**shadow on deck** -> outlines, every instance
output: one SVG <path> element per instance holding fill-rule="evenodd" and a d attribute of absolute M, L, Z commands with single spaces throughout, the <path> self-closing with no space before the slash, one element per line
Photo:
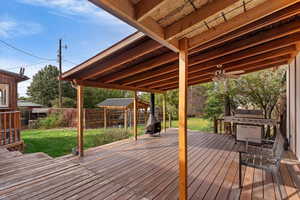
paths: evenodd
<path fill-rule="evenodd" d="M 51 159 L 43 156 L 25 155 L 12 158 L 0 162 L 0 199 L 123 199 L 178 199 L 178 186 L 177 129 L 169 129 L 167 133 L 155 138 L 143 137 L 137 141 L 125 140 L 94 148 L 85 151 L 85 157 L 80 159 L 69 155 L 55 159 Z M 233 138 L 227 136 L 190 131 L 188 137 L 188 167 L 189 199 L 268 199 L 279 199 L 279 194 L 277 186 L 271 174 L 266 173 L 263 171 L 247 167 L 243 169 L 244 178 L 243 182 L 244 186 L 241 192 L 238 187 L 238 151 L 242 144 L 235 144 Z M 281 171 L 283 181 L 280 187 L 285 197 L 291 199 L 299 199 L 300 177 L 300 171 L 299 164 L 290 152 L 286 152 L 286 159 L 282 162 Z"/>

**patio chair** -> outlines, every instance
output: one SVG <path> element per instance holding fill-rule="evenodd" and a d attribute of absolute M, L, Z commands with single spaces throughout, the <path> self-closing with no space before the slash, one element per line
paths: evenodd
<path fill-rule="evenodd" d="M 246 142 L 246 146 L 245 151 L 239 151 L 239 187 L 242 188 L 242 165 L 260 169 L 264 170 L 268 172 L 272 173 L 276 180 L 276 181 L 280 194 L 282 200 L 282 194 L 280 188 L 280 181 L 279 183 L 280 177 L 279 173 L 280 163 L 283 155 L 284 149 L 284 138 L 279 130 L 277 130 L 277 134 L 275 140 L 276 141 L 264 140 L 261 144 L 257 146 L 253 146 Z M 267 143 L 269 147 L 271 142 L 273 143 L 272 148 L 267 148 L 265 144 Z"/>

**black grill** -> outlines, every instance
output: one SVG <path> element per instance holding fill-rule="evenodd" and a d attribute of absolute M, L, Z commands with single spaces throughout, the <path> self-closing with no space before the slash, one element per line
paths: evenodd
<path fill-rule="evenodd" d="M 150 113 L 146 126 L 146 134 L 150 134 L 152 135 L 156 133 L 160 133 L 161 131 L 161 123 L 160 121 L 156 119 L 155 114 L 155 97 L 153 93 L 151 93 L 150 100 Z"/>

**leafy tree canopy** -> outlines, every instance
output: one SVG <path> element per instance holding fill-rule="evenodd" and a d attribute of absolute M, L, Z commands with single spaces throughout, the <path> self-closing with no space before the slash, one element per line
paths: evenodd
<path fill-rule="evenodd" d="M 34 75 L 31 83 L 27 90 L 27 94 L 34 102 L 47 106 L 52 106 L 51 101 L 52 101 L 57 98 L 58 98 L 58 81 L 57 77 L 59 76 L 59 71 L 57 67 L 51 65 L 47 65 L 42 69 L 40 70 Z M 64 97 L 74 98 L 76 96 L 76 92 L 74 88 L 72 88 L 71 84 L 68 82 L 63 81 L 62 84 L 62 93 Z"/>

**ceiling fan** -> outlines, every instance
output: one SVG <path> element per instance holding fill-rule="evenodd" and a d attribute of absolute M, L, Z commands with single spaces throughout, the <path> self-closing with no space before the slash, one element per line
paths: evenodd
<path fill-rule="evenodd" d="M 217 65 L 217 70 L 213 73 L 214 75 L 215 76 L 211 79 L 214 81 L 225 81 L 225 80 L 230 78 L 235 79 L 239 77 L 239 75 L 240 75 L 246 71 L 240 70 L 228 72 L 226 72 L 222 65 Z"/>

